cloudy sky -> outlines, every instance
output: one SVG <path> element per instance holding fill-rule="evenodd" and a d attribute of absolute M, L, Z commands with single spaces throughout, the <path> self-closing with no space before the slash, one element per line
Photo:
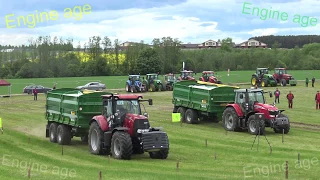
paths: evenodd
<path fill-rule="evenodd" d="M 118 0 L 78 0 L 74 1 L 46 0 L 13 0 L 9 1 L 5 0 L 0 0 L 0 44 L 11 44 L 15 45 L 28 43 L 28 39 L 42 35 L 58 36 L 65 38 L 73 38 L 75 42 L 84 42 L 88 40 L 88 37 L 96 35 L 105 36 L 109 36 L 112 40 L 118 38 L 121 42 L 130 41 L 138 41 L 143 40 L 147 43 L 151 43 L 152 39 L 167 36 L 178 38 L 184 43 L 200 43 L 209 39 L 216 40 L 230 37 L 237 43 L 244 41 L 253 36 L 270 35 L 283 35 L 316 34 L 320 34 L 320 20 L 319 16 L 320 0 L 268 0 L 268 2 L 260 0 L 251 1 L 233 0 Z M 57 20 L 51 20 L 37 23 L 34 28 L 29 28 L 22 23 L 18 27 L 17 16 L 26 16 L 30 14 L 36 14 L 36 9 L 38 13 L 54 10 L 58 11 L 59 17 Z M 289 16 L 287 21 L 283 21 L 271 18 L 262 21 L 257 15 L 242 14 L 244 2 L 252 3 L 245 6 L 252 9 L 246 9 L 245 12 L 251 13 L 253 7 L 270 9 L 288 13 Z M 76 20 L 80 10 L 76 10 L 74 17 L 68 18 L 64 17 L 64 9 L 76 6 L 83 6 L 88 3 L 92 9 L 92 13 L 88 14 L 82 14 L 82 19 Z M 294 14 L 318 18 L 319 22 L 316 26 L 301 27 L 299 23 L 292 22 Z M 6 19 L 7 14 L 8 24 L 10 26 L 16 26 L 16 28 L 7 28 Z"/>

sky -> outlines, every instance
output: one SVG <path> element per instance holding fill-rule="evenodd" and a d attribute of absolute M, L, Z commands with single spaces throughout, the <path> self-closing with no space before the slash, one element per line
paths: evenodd
<path fill-rule="evenodd" d="M 92 36 L 108 36 L 112 41 L 117 38 L 121 42 L 131 41 L 138 42 L 142 40 L 146 43 L 150 44 L 154 38 L 170 37 L 177 38 L 184 43 L 201 43 L 211 39 L 216 41 L 223 38 L 231 37 L 236 44 L 240 43 L 253 36 L 276 35 L 318 35 L 320 31 L 320 17 L 318 12 L 320 8 L 320 0 L 269 0 L 268 2 L 260 0 L 251 1 L 233 0 L 120 0 L 113 1 L 109 0 L 80 0 L 74 1 L 44 0 L 12 0 L 10 1 L 0 0 L 0 45 L 17 45 L 28 44 L 28 40 L 40 36 L 56 36 L 64 38 L 72 38 L 76 47 L 79 41 L 82 45 Z M 57 20 L 53 17 L 47 21 L 44 14 L 44 21 L 36 23 L 35 27 L 31 28 L 21 22 L 19 27 L 17 17 L 22 16 L 27 17 L 28 15 L 31 23 L 32 14 L 36 17 L 42 12 L 48 12 L 57 10 L 58 16 Z M 252 10 L 255 6 L 261 10 L 264 8 L 269 11 L 277 11 L 288 14 L 287 20 L 283 20 L 270 17 L 265 20 L 256 14 L 252 14 Z M 64 17 L 64 12 L 65 8 L 71 8 L 73 12 L 71 17 Z M 300 22 L 293 22 L 295 13 L 301 16 Z M 301 27 L 306 22 L 310 23 L 305 27 Z M 66 15 L 70 15 L 70 10 L 68 10 Z M 80 8 L 82 12 L 82 19 L 80 16 Z"/>

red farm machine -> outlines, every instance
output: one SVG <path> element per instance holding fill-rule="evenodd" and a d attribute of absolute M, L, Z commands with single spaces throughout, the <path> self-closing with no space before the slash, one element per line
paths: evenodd
<path fill-rule="evenodd" d="M 220 84 L 222 84 L 222 82 L 215 76 L 214 71 L 204 71 L 203 70 L 202 75 L 199 79 L 201 81 L 213 83 Z"/>

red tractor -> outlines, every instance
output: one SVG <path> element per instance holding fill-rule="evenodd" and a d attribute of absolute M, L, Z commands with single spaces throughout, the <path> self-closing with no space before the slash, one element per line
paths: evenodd
<path fill-rule="evenodd" d="M 142 95 L 128 94 L 123 94 L 121 95 L 115 94 L 102 95 L 102 97 L 104 110 L 102 115 L 94 116 L 90 122 L 90 126 L 88 138 L 89 145 L 89 149 L 92 154 L 102 154 L 111 153 L 114 158 L 119 159 L 131 159 L 132 153 L 141 154 L 145 152 L 149 152 L 150 157 L 156 159 L 166 159 L 169 152 L 169 142 L 167 134 L 158 128 L 151 128 L 149 122 L 147 113 L 142 114 L 140 106 L 140 102 L 144 101 L 148 101 L 150 106 L 152 103 L 152 99 L 146 100 L 142 100 Z"/>
<path fill-rule="evenodd" d="M 276 68 L 275 67 L 274 72 L 273 76 L 275 80 L 276 78 L 277 83 L 280 83 L 282 87 L 283 86 L 287 86 L 285 85 L 290 84 L 292 86 L 296 86 L 297 82 L 292 75 L 288 74 L 287 73 L 286 68 Z"/>
<path fill-rule="evenodd" d="M 202 75 L 199 79 L 201 81 L 208 82 L 212 83 L 221 84 L 223 83 L 216 78 L 218 77 L 215 77 L 214 72 L 215 71 L 204 71 L 203 70 Z"/>
<path fill-rule="evenodd" d="M 272 127 L 275 133 L 280 133 L 284 132 L 286 135 L 290 129 L 290 125 L 289 118 L 285 115 L 281 113 L 285 110 L 280 110 L 273 105 L 266 104 L 263 89 L 235 89 L 235 102 L 227 105 L 222 117 L 224 128 L 228 131 L 239 131 L 242 129 L 247 129 L 249 133 L 255 135 L 259 134 L 259 128 L 260 130 L 260 134 L 264 134 L 265 127 Z M 272 97 L 272 93 L 269 91 L 270 97 Z"/>
<path fill-rule="evenodd" d="M 180 82 L 182 80 L 195 80 L 195 78 L 193 76 L 193 71 L 190 71 L 185 70 L 181 71 L 181 73 L 179 78 Z"/>

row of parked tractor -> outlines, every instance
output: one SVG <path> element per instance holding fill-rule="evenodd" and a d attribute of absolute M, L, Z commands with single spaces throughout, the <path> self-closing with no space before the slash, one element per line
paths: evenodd
<path fill-rule="evenodd" d="M 262 87 L 273 86 L 273 87 L 278 85 L 279 83 L 281 86 L 292 85 L 290 86 L 295 86 L 297 85 L 297 81 L 296 80 L 292 75 L 288 74 L 286 68 L 275 68 L 273 74 L 270 74 L 268 68 L 257 68 L 256 71 L 257 72 L 253 74 L 251 80 L 251 85 L 254 86 Z"/>
<path fill-rule="evenodd" d="M 142 81 L 140 75 L 129 75 L 128 79 L 125 86 L 126 91 L 134 93 L 139 92 L 144 92 L 151 91 L 149 92 L 162 91 L 172 91 L 173 89 L 173 84 L 180 81 L 187 80 L 195 80 L 194 75 L 193 77 L 194 72 L 192 71 L 184 70 L 180 72 L 180 76 L 178 77 L 174 74 L 168 74 L 164 75 L 164 81 L 160 80 L 158 74 L 156 73 L 146 74 L 146 77 L 142 77 Z M 222 84 L 222 83 L 215 75 L 213 71 L 204 71 L 203 70 L 202 75 L 199 79 L 200 81 L 214 83 L 218 84 Z"/>

